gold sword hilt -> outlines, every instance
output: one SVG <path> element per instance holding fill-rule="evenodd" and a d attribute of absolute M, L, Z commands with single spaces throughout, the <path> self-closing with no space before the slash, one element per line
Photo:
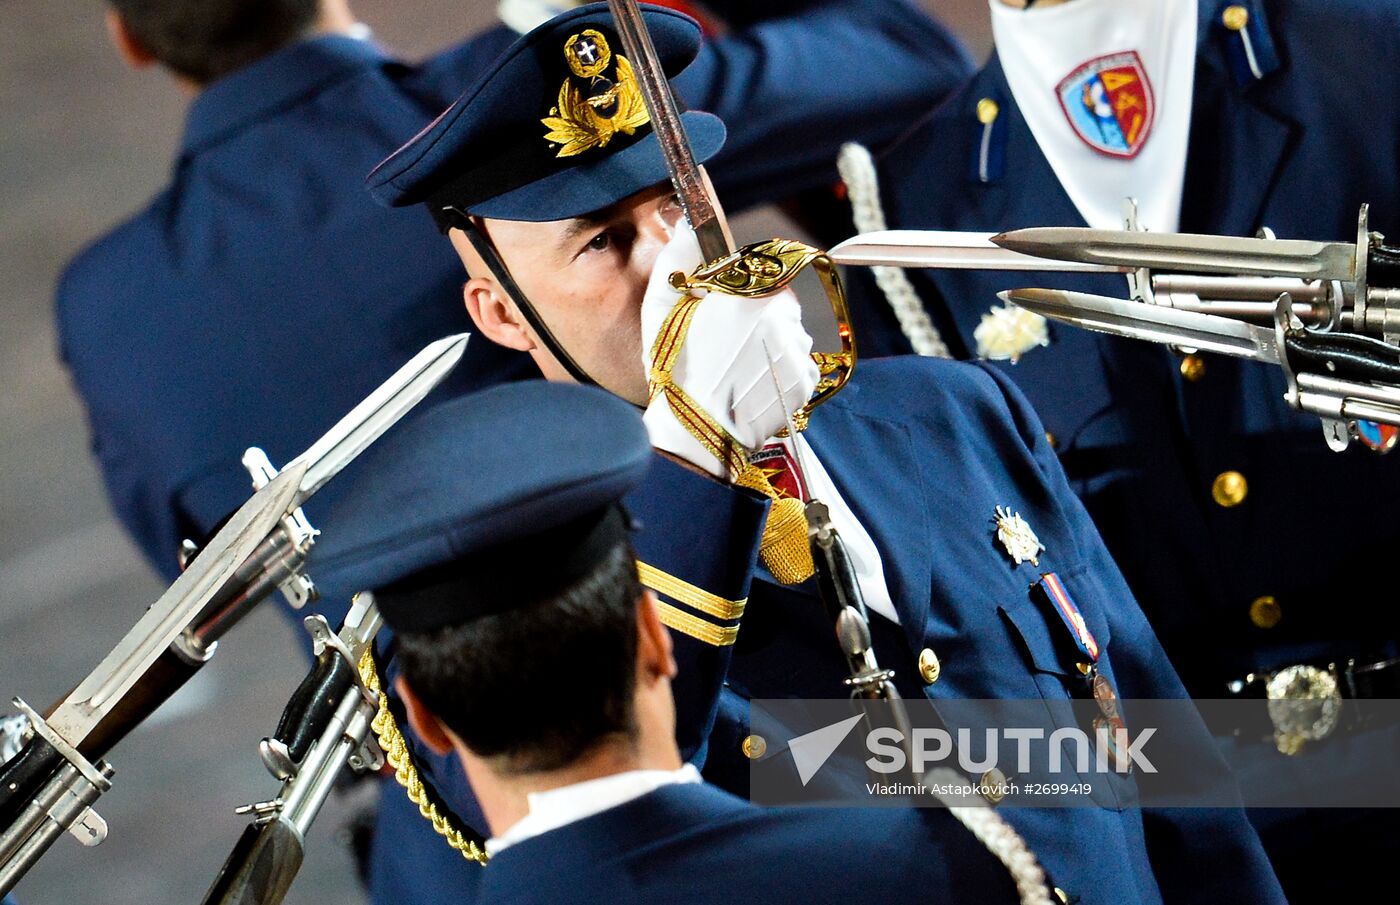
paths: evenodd
<path fill-rule="evenodd" d="M 810 267 L 817 275 L 829 302 L 836 322 L 840 350 L 836 352 L 813 352 L 812 357 L 822 375 L 810 399 L 793 418 L 798 431 L 804 429 L 812 409 L 838 393 L 850 379 L 858 359 L 849 309 L 839 274 L 827 253 L 797 241 L 777 238 L 744 246 L 712 263 L 702 265 L 690 274 L 677 271 L 670 276 L 671 287 L 683 292 L 699 289 L 745 298 L 756 298 L 768 295 L 787 287 L 805 269 Z"/>

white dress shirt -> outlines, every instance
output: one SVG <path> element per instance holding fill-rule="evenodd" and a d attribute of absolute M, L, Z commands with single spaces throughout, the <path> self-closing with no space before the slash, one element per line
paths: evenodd
<path fill-rule="evenodd" d="M 488 854 L 493 856 L 515 844 L 619 806 L 671 784 L 698 783 L 702 781 L 698 770 L 690 763 L 677 770 L 640 770 L 630 771 L 527 795 L 529 813 L 499 836 L 487 840 L 485 847 Z"/>

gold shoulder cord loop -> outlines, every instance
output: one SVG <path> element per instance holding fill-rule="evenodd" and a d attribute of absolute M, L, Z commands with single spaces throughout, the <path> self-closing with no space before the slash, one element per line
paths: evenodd
<path fill-rule="evenodd" d="M 792 419 L 798 431 L 805 429 L 812 408 L 834 395 L 848 381 L 855 362 L 854 340 L 840 279 L 828 255 L 797 241 L 775 239 L 743 248 L 688 275 L 679 272 L 672 275 L 669 282 L 681 295 L 663 324 L 651 350 L 650 397 L 664 394 L 676 418 L 709 452 L 726 465 L 734 484 L 760 492 L 773 500 L 760 545 L 760 557 L 778 582 L 790 585 L 805 581 L 814 571 L 802 501 L 784 496 L 774 488 L 767 473 L 752 463 L 742 446 L 672 380 L 672 370 L 683 346 L 694 314 L 703 299 L 689 294 L 697 288 L 743 298 L 757 298 L 786 287 L 804 267 L 811 266 L 818 273 L 836 318 L 842 349 L 836 353 L 813 353 L 822 377 L 811 399 Z"/>
<path fill-rule="evenodd" d="M 389 707 L 387 694 L 382 689 L 371 648 L 366 650 L 359 663 L 360 675 L 366 686 L 378 695 L 379 703 L 377 713 L 371 725 L 398 784 L 404 788 L 410 801 L 418 806 L 420 812 L 431 824 L 434 831 L 445 838 L 446 843 L 468 860 L 485 866 L 490 857 L 475 840 L 467 838 L 431 800 L 414 764 L 406 742 Z"/>

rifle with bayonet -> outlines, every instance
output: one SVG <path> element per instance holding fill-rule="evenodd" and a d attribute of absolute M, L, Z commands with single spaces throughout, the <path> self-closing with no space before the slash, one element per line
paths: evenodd
<path fill-rule="evenodd" d="M 843 242 L 831 251 L 832 260 L 846 264 L 1020 271 L 1118 273 L 1127 277 L 1128 300 L 1046 288 L 1015 289 L 1001 294 L 1003 299 L 1060 322 L 1111 334 L 1167 344 L 1184 351 L 1205 351 L 1278 365 L 1287 379 L 1286 399 L 1293 408 L 1319 416 L 1328 446 L 1341 451 L 1357 438 L 1381 452 L 1391 448 L 1400 426 L 1400 250 L 1384 245 L 1382 236 L 1369 230 L 1368 208 L 1361 209 L 1355 243 L 1276 239 L 1267 229 L 1257 238 L 1145 232 L 1137 228 L 1134 204 L 1125 205 L 1126 230 L 1055 227 L 1022 229 L 999 234 L 904 231 L 865 234 Z"/>
<path fill-rule="evenodd" d="M 65 831 L 89 846 L 105 840 L 107 826 L 91 807 L 111 786 L 112 766 L 103 759 L 111 749 L 182 686 L 213 656 L 219 640 L 264 597 L 281 586 L 293 601 L 310 599 L 312 585 L 301 573 L 315 534 L 300 507 L 430 392 L 459 362 L 468 337 L 459 335 L 431 343 L 279 473 L 259 467 L 254 492 L 188 564 L 180 576 L 78 687 L 42 715 L 17 697 L 13 702 L 27 721 L 23 746 L 0 767 L 0 895 L 10 890 Z M 267 457 L 252 451 L 247 461 L 262 466 Z"/>
<path fill-rule="evenodd" d="M 379 705 L 379 694 L 363 683 L 358 664 L 368 651 L 381 624 L 372 593 L 359 593 L 338 634 L 332 632 L 324 617 L 312 614 L 304 622 L 313 640 L 316 661 L 289 701 L 272 736 L 259 742 L 259 753 L 266 769 L 283 784 L 274 798 L 239 808 L 236 812 L 253 816 L 202 902 L 206 905 L 277 905 L 284 899 L 302 864 L 306 835 L 344 769 L 370 773 L 383 765 L 383 756 L 371 734 L 371 724 Z"/>

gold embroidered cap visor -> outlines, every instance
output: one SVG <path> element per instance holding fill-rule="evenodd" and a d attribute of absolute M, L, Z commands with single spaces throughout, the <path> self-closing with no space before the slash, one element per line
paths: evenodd
<path fill-rule="evenodd" d="M 566 219 L 601 210 L 669 178 L 664 159 L 649 120 L 631 62 L 623 53 L 605 3 L 594 3 L 562 14 L 522 37 L 440 117 L 376 168 L 367 179 L 370 192 L 379 202 L 396 207 L 425 202 L 443 230 L 457 221 L 450 209 L 492 219 L 540 222 Z M 702 35 L 697 22 L 675 11 L 644 4 L 643 15 L 667 78 L 673 77 L 695 59 Z M 686 110 L 681 117 L 697 161 L 703 162 L 720 150 L 726 137 L 723 122 L 712 114 Z"/>

